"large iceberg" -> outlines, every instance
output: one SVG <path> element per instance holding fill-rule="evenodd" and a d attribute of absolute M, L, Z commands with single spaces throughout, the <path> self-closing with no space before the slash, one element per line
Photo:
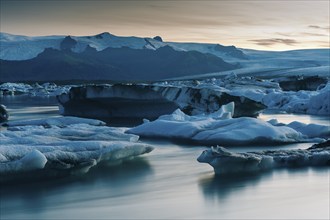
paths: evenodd
<path fill-rule="evenodd" d="M 230 103 L 222 106 L 220 110 L 214 113 L 206 115 L 205 114 L 193 116 L 186 115 L 178 109 L 170 115 L 165 115 L 160 117 L 154 121 L 145 120 L 145 123 L 127 130 L 127 133 L 134 134 L 144 137 L 155 137 L 166 138 L 185 141 L 205 145 L 240 145 L 263 144 L 275 144 L 301 142 L 319 142 L 330 136 L 330 126 L 316 125 L 309 125 L 294 123 L 288 126 L 274 122 L 275 121 L 267 122 L 259 119 L 246 117 L 236 118 L 231 117 L 234 111 L 234 103 Z M 317 130 L 312 129 L 317 128 Z"/>
<path fill-rule="evenodd" d="M 319 85 L 317 89 L 313 91 L 306 90 L 290 91 L 284 91 L 280 88 L 278 83 L 264 80 L 262 81 L 254 79 L 238 78 L 238 77 L 230 80 L 226 79 L 222 82 L 218 82 L 218 85 L 222 86 L 228 90 L 227 93 L 233 95 L 239 95 L 242 97 L 246 97 L 255 101 L 260 102 L 265 105 L 269 109 L 275 109 L 285 111 L 289 113 L 298 113 L 318 115 L 330 115 L 330 82 L 326 83 L 326 79 L 323 79 L 324 84 Z M 315 87 L 317 85 L 312 85 Z"/>
<path fill-rule="evenodd" d="M 256 116 L 265 106 L 259 102 L 254 101 L 247 98 L 243 98 L 238 95 L 230 95 L 221 89 L 217 89 L 209 86 L 203 87 L 197 87 L 181 85 L 163 85 L 157 84 L 153 85 L 141 84 L 117 84 L 113 85 L 89 85 L 72 88 L 68 93 L 57 96 L 60 107 L 60 113 L 64 115 L 68 115 L 80 117 L 96 118 L 105 120 L 120 119 L 139 118 L 142 123 L 142 118 L 155 119 L 162 115 L 171 113 L 178 108 L 187 114 L 194 115 L 204 113 L 211 113 L 217 111 L 221 106 L 230 102 L 235 102 L 236 109 L 235 113 L 235 117 L 244 116 Z"/>
<path fill-rule="evenodd" d="M 330 83 L 328 83 L 323 87 L 316 91 L 306 91 L 302 90 L 297 92 L 290 91 L 286 92 L 280 91 L 275 90 L 270 92 L 263 97 L 261 101 L 270 109 L 278 109 L 283 110 L 289 113 L 299 113 L 321 115 L 330 115 Z"/>
<path fill-rule="evenodd" d="M 0 152 L 0 168 L 1 180 L 4 181 L 23 176 L 29 171 L 29 176 L 34 174 L 47 177 L 52 176 L 60 176 L 87 172 L 92 166 L 101 165 L 117 164 L 121 162 L 143 154 L 148 153 L 153 150 L 152 146 L 138 142 L 139 136 L 124 133 L 125 129 L 106 127 L 103 122 L 97 120 L 76 118 L 72 117 L 57 117 L 59 118 L 33 120 L 8 123 L 7 129 L 0 132 L 1 143 Z"/>
<path fill-rule="evenodd" d="M 289 113 L 298 113 L 318 115 L 330 115 L 330 83 L 326 77 L 313 77 L 305 78 L 301 83 L 292 81 L 289 82 L 293 84 L 293 91 L 284 91 L 281 87 L 281 82 L 287 78 L 282 79 L 280 78 L 272 81 L 259 79 L 254 77 L 240 77 L 233 73 L 221 79 L 215 79 L 215 78 L 198 81 L 177 81 L 160 83 L 161 85 L 166 84 L 169 86 L 173 85 L 177 86 L 188 85 L 197 88 L 207 88 L 234 96 L 241 97 L 241 99 L 247 98 L 263 104 L 269 109 L 285 111 Z M 292 87 L 290 86 L 289 88 L 285 87 L 286 90 Z"/>
<path fill-rule="evenodd" d="M 217 175 L 255 172 L 284 167 L 295 167 L 318 166 L 330 166 L 330 143 L 328 140 L 326 143 L 320 146 L 315 146 L 308 149 L 288 150 L 279 150 L 273 151 L 269 150 L 265 151 L 241 153 L 235 153 L 230 151 L 223 147 L 216 146 L 202 152 L 202 154 L 196 159 L 202 163 L 207 163 L 211 165 Z"/>

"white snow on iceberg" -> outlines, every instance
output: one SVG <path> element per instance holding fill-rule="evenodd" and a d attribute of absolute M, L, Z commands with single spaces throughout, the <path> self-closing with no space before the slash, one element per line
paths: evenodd
<path fill-rule="evenodd" d="M 289 113 L 299 113 L 319 115 L 330 115 L 330 82 L 325 87 L 319 90 L 315 91 L 305 91 L 303 90 L 296 92 L 291 91 L 287 92 L 275 90 L 266 94 L 262 99 L 262 103 L 266 105 L 270 109 L 278 109 L 283 110 Z"/>
<path fill-rule="evenodd" d="M 311 148 L 304 150 L 300 149 L 296 150 L 287 150 L 265 151 L 242 153 L 234 153 L 222 147 L 213 147 L 210 149 L 203 151 L 201 155 L 196 159 L 202 163 L 207 163 L 211 165 L 217 175 L 255 172 L 277 168 L 284 167 L 325 166 L 330 166 L 330 149 L 329 145 L 321 148 Z"/>
<path fill-rule="evenodd" d="M 67 175 L 86 172 L 92 167 L 99 164 L 116 164 L 142 154 L 148 153 L 154 149 L 150 145 L 144 144 L 138 142 L 139 137 L 131 134 L 125 134 L 123 129 L 104 126 L 103 122 L 97 120 L 76 118 L 72 117 L 60 117 L 51 119 L 37 120 L 33 120 L 10 123 L 8 129 L 0 132 L 1 143 L 0 152 L 0 173 L 5 181 L 7 176 L 9 177 L 29 171 L 38 171 L 42 170 L 44 175 L 53 176 L 66 174 Z"/>
<path fill-rule="evenodd" d="M 258 119 L 246 117 L 236 118 L 230 118 L 234 110 L 233 102 L 224 106 L 217 112 L 207 115 L 201 115 L 191 116 L 184 114 L 181 110 L 176 110 L 173 114 L 161 116 L 156 121 L 147 121 L 143 124 L 128 130 L 127 133 L 134 134 L 145 137 L 157 137 L 182 140 L 205 145 L 239 145 L 262 144 L 276 144 L 283 143 L 306 142 L 319 142 L 325 138 L 330 136 L 330 130 L 329 126 L 315 125 L 319 130 L 311 132 L 311 126 L 305 125 L 298 128 L 293 124 L 291 127 L 283 125 L 277 125 Z"/>

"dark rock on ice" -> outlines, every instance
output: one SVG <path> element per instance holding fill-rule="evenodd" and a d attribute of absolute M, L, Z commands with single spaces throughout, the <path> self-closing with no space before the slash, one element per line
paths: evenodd
<path fill-rule="evenodd" d="M 162 38 L 160 36 L 156 36 L 152 39 L 162 42 L 163 42 Z"/>
<path fill-rule="evenodd" d="M 319 143 L 313 145 L 308 149 L 314 149 L 323 148 L 330 147 L 330 139 L 326 140 L 325 142 Z"/>
<path fill-rule="evenodd" d="M 4 105 L 0 105 L 0 123 L 2 123 L 8 121 L 9 115 L 9 114 L 5 106 Z"/>
<path fill-rule="evenodd" d="M 318 89 L 323 85 L 324 86 L 326 85 L 328 81 L 325 77 L 313 76 L 309 76 L 305 77 L 301 76 L 289 76 L 291 77 L 287 77 L 279 79 L 278 80 L 280 87 L 285 91 L 290 91 L 309 90 L 314 91 Z"/>

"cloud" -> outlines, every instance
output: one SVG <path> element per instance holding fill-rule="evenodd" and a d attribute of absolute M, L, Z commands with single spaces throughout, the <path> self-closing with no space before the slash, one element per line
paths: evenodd
<path fill-rule="evenodd" d="M 288 37 L 295 37 L 310 36 L 323 37 L 327 37 L 330 35 L 326 34 L 319 33 L 305 32 L 289 33 L 275 32 L 274 34 L 281 36 Z"/>
<path fill-rule="evenodd" d="M 270 38 L 266 39 L 259 39 L 249 40 L 250 42 L 254 42 L 256 44 L 262 46 L 271 46 L 277 44 L 282 44 L 290 46 L 293 46 L 299 43 L 295 40 L 291 39 L 275 38 Z"/>
<path fill-rule="evenodd" d="M 313 36 L 326 37 L 330 35 L 324 34 L 312 33 L 306 32 L 302 32 L 301 35 L 306 36 Z"/>
<path fill-rule="evenodd" d="M 330 30 L 330 26 L 326 27 L 322 27 L 317 25 L 310 25 L 307 27 L 314 29 L 326 30 L 329 31 Z"/>

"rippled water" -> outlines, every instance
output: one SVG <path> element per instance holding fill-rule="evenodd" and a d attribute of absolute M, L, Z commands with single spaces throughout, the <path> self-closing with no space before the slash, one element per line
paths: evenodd
<path fill-rule="evenodd" d="M 207 148 L 200 146 L 188 146 L 181 144 L 176 144 L 166 141 L 142 140 L 154 145 L 156 149 L 151 153 L 118 166 L 104 168 L 92 169 L 87 175 L 56 180 L 33 183 L 23 183 L 1 186 L 0 219 L 291 219 L 329 219 L 330 168 L 320 168 L 281 169 L 252 175 L 243 175 L 231 177 L 215 177 L 212 169 L 209 165 L 197 163 L 196 159 L 202 151 Z M 52 117 L 57 115 L 57 108 L 53 100 L 45 100 L 37 99 L 33 102 L 23 100 L 19 101 L 3 102 L 7 105 L 13 119 L 44 117 Z M 247 151 L 282 148 L 290 149 L 295 148 L 307 148 L 311 144 L 294 144 L 292 145 L 275 146 L 235 147 L 230 150 L 237 151 Z M 328 122 L 326 117 L 301 116 L 297 117 L 293 115 L 269 115 L 260 117 L 267 120 L 275 117 L 281 120 L 288 118 L 305 122 L 309 117 L 310 122 L 318 123 L 319 121 Z"/>

